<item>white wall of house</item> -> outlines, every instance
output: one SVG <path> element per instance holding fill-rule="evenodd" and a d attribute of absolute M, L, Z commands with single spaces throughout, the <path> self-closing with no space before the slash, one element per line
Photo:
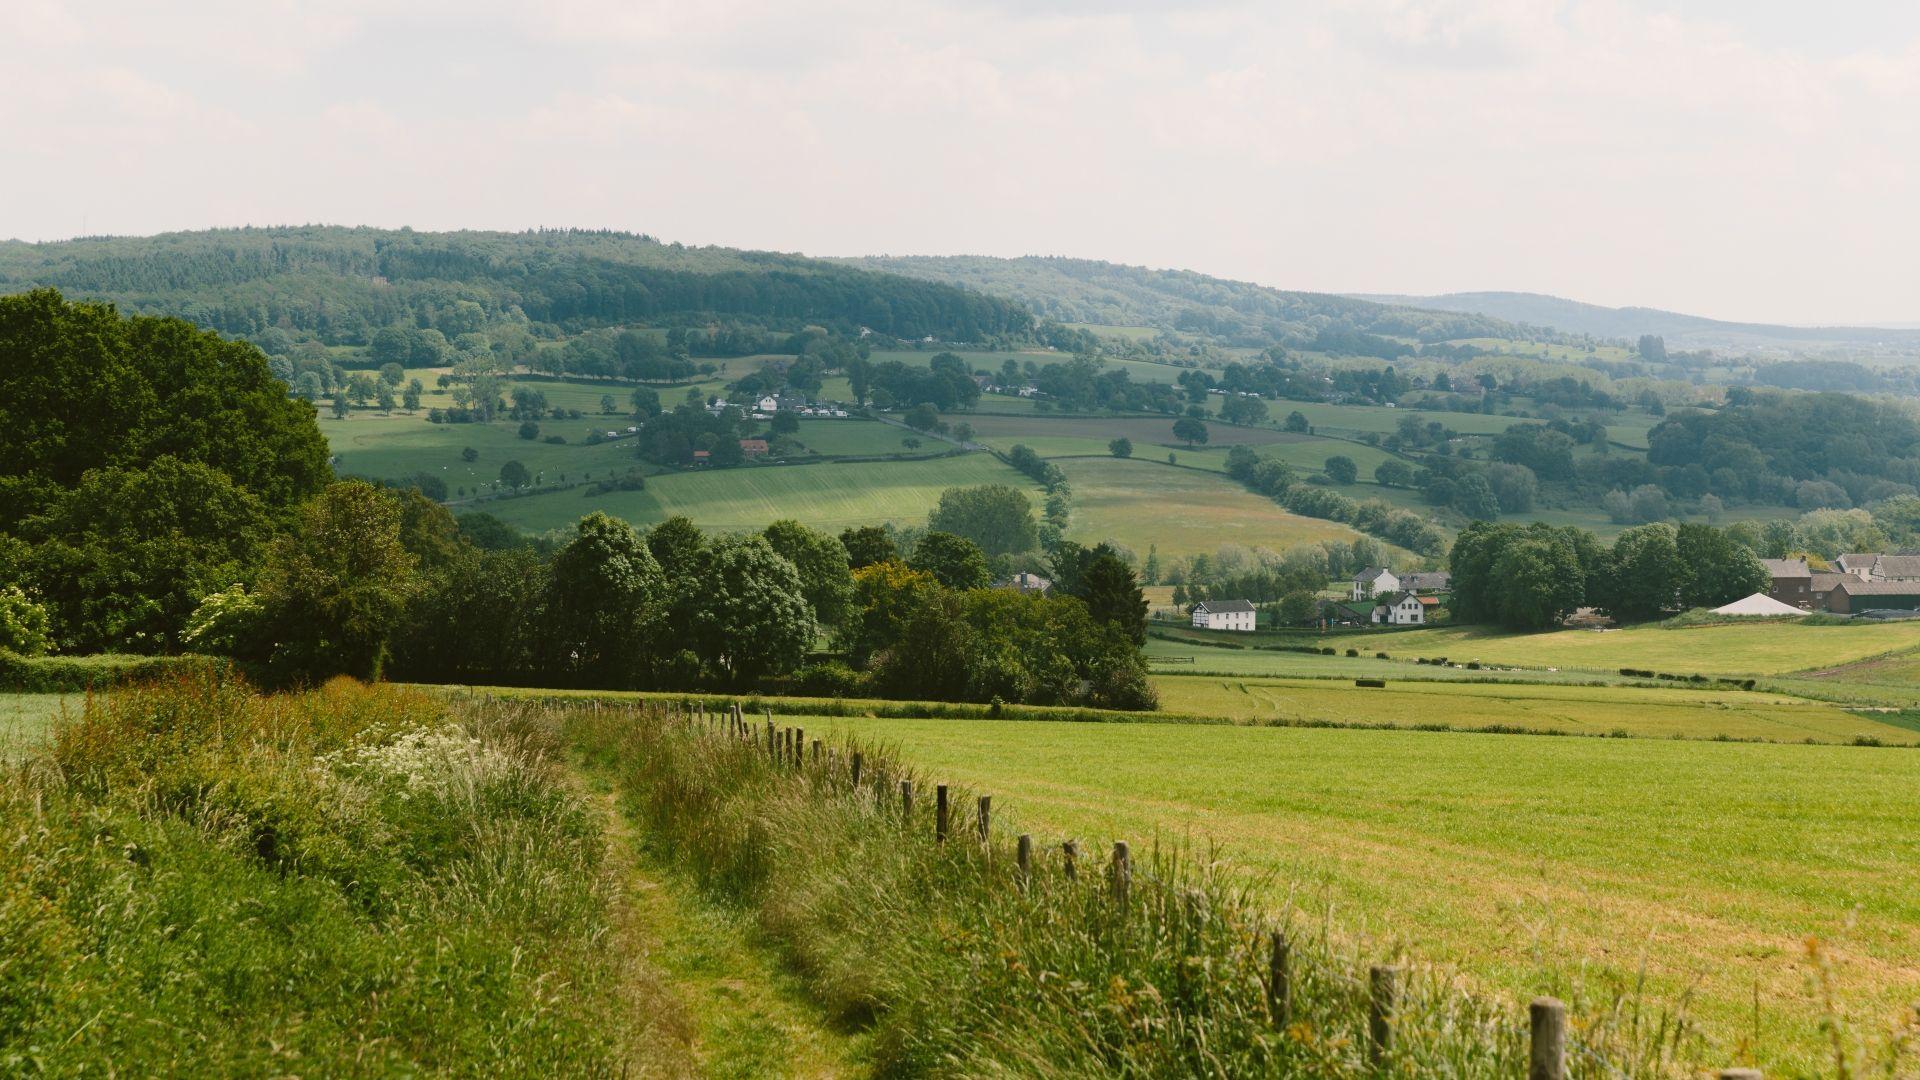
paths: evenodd
<path fill-rule="evenodd" d="M 1194 628 L 1250 632 L 1255 630 L 1256 613 L 1252 611 L 1215 613 L 1196 608 L 1192 615 L 1192 624 Z"/>
<path fill-rule="evenodd" d="M 1350 599 L 1354 601 L 1366 601 L 1371 600 L 1380 593 L 1394 591 L 1400 587 L 1399 578 L 1388 571 L 1384 571 L 1376 577 L 1368 581 L 1356 581 L 1352 587 Z"/>

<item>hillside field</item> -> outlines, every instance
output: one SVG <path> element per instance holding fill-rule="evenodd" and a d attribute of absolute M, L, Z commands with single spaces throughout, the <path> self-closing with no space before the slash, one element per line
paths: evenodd
<path fill-rule="evenodd" d="M 1113 839 L 1200 846 L 1270 881 L 1271 902 L 1302 920 L 1325 923 L 1382 959 L 1402 951 L 1447 963 L 1518 1000 L 1548 991 L 1591 1009 L 1646 978 L 1640 1007 L 1651 1024 L 1665 1011 L 1684 1008 L 1729 1061 L 1750 1038 L 1759 1063 L 1793 1076 L 1815 1067 L 1826 1051 L 1804 941 L 1819 939 L 1839 1011 L 1873 1039 L 1920 988 L 1920 905 L 1910 884 L 1920 856 L 1920 755 L 1911 750 L 1441 733 L 816 717 L 804 726 L 896 745 L 931 780 L 959 782 L 994 796 L 994 809 L 1047 844 L 1071 835 L 1096 851 Z"/>
<path fill-rule="evenodd" d="M 1349 542 L 1363 535 L 1341 523 L 1300 516 L 1218 474 L 1174 467 L 1151 461 L 1107 458 L 1065 458 L 1057 461 L 1073 489 L 1073 514 L 1068 537 L 1087 543 L 1116 541 L 1143 557 L 1151 544 L 1165 557 L 1210 552 L 1228 543 L 1282 550 L 1293 545 L 1330 540 Z"/>
<path fill-rule="evenodd" d="M 534 532 L 566 527 L 588 512 L 600 509 L 645 527 L 672 515 L 684 514 L 709 531 L 758 530 L 777 519 L 791 518 L 815 528 L 836 533 L 847 527 L 888 522 L 923 525 L 944 490 L 951 487 L 996 483 L 1026 488 L 1038 506 L 1041 493 L 1016 471 L 982 452 L 957 456 L 909 461 L 803 464 L 675 473 L 649 477 L 646 490 L 586 496 L 584 489 L 546 493 L 486 503 L 483 509 L 505 521 Z"/>

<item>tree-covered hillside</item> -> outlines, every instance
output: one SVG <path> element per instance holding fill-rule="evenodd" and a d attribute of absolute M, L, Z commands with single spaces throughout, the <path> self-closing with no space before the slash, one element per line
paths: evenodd
<path fill-rule="evenodd" d="M 1530 338 L 1538 334 L 1491 317 L 1388 305 L 1336 295 L 1282 290 L 1180 270 L 1158 270 L 1091 260 L 1032 256 L 1008 259 L 979 256 L 929 257 L 878 256 L 844 260 L 855 266 L 967 287 L 1022 303 L 1041 316 L 1063 322 L 1139 326 L 1206 335 L 1233 344 L 1261 347 L 1275 343 L 1303 349 L 1331 343 L 1347 345 L 1338 351 L 1359 352 L 1337 339 L 1361 334 L 1411 338 L 1426 342 L 1468 338 Z"/>
<path fill-rule="evenodd" d="M 573 230 L 518 233 L 429 233 L 365 228 L 299 227 L 199 231 L 140 238 L 90 238 L 46 244 L 0 243 L 0 294 L 54 286 L 70 298 L 111 300 L 129 312 L 176 315 L 230 335 L 254 337 L 274 326 L 333 345 L 365 345 L 380 328 L 402 322 L 453 336 L 510 318 L 566 332 L 633 323 L 701 325 L 716 318 L 787 330 L 813 323 L 852 333 L 862 326 L 895 338 L 980 342 L 1028 333 L 1034 320 L 1019 304 L 946 285 L 785 254 L 664 244 L 635 234 Z"/>

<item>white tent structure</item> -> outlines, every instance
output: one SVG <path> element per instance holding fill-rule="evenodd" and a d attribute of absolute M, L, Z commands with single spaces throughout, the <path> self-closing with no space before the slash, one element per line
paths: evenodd
<path fill-rule="evenodd" d="M 1738 616 L 1770 617 L 1803 615 L 1807 612 L 1761 593 L 1756 593 L 1713 610 L 1715 614 Z"/>

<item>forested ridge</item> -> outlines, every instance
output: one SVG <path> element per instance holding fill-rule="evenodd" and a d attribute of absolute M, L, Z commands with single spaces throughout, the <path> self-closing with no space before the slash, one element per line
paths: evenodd
<path fill-rule="evenodd" d="M 1042 317 L 1067 322 L 1145 326 L 1170 331 L 1204 334 L 1231 344 L 1260 347 L 1275 343 L 1303 349 L 1330 343 L 1324 335 L 1351 352 L 1355 335 L 1384 335 L 1433 342 L 1467 338 L 1532 339 L 1550 333 L 1479 315 L 1423 310 L 1329 294 L 1284 290 L 1182 270 L 1153 269 L 1085 259 L 1031 256 L 1010 259 L 979 256 L 872 256 L 844 261 L 870 269 L 963 286 L 1021 302 Z"/>
<path fill-rule="evenodd" d="M 273 326 L 318 338 L 328 345 L 364 345 L 378 329 L 402 322 L 455 335 L 477 319 L 521 318 L 565 332 L 640 322 L 696 325 L 716 317 L 787 329 L 815 323 L 851 333 L 862 327 L 893 337 L 971 342 L 1026 335 L 1033 327 L 1032 315 L 1018 303 L 953 286 L 785 254 L 668 244 L 637 234 L 578 230 L 442 233 L 316 226 L 212 230 L 137 238 L 101 237 L 42 244 L 0 243 L 0 293 L 51 286 L 75 299 L 109 299 L 130 312 L 176 315 L 231 336 L 252 336 Z"/>

